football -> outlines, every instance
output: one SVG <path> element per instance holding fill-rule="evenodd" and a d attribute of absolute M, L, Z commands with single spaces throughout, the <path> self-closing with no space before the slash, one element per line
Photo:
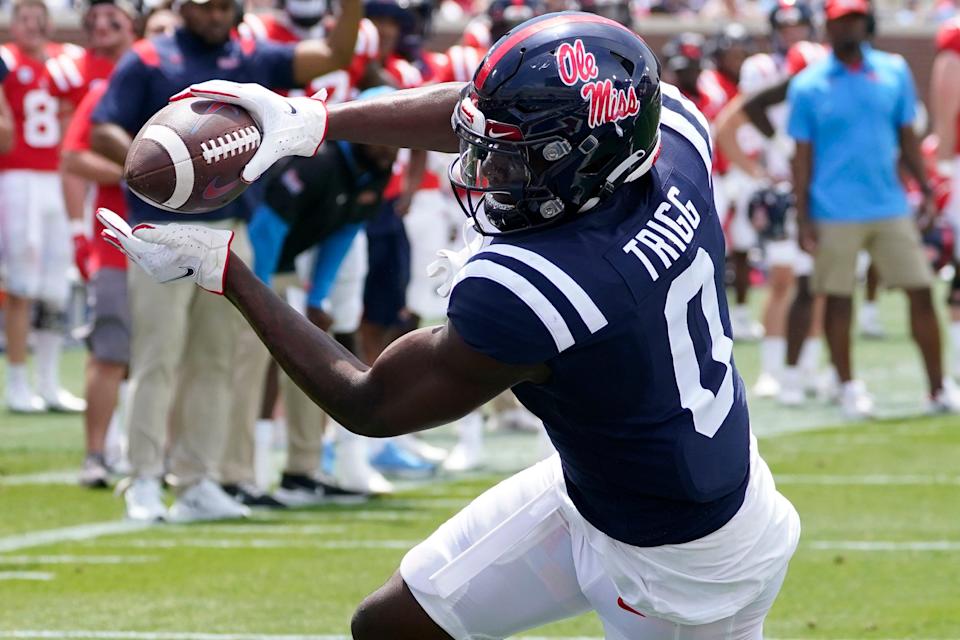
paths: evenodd
<path fill-rule="evenodd" d="M 261 131 L 251 116 L 241 107 L 221 102 L 195 98 L 190 98 L 171 103 L 159 111 L 145 124 L 132 142 L 126 158 L 124 176 L 127 186 L 139 197 L 153 206 L 179 213 L 203 213 L 220 208 L 238 197 L 249 186 L 240 179 L 242 169 L 255 153 L 261 142 Z"/>

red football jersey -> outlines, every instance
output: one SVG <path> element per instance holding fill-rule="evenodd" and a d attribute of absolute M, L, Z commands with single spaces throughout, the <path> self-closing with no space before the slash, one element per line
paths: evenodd
<path fill-rule="evenodd" d="M 45 59 L 40 60 L 29 57 L 13 42 L 0 47 L 0 54 L 10 72 L 2 83 L 4 93 L 11 107 L 14 125 L 14 141 L 11 151 L 0 156 L 0 170 L 18 169 L 22 170 L 57 171 L 59 163 L 59 147 L 61 136 L 58 99 L 50 94 L 51 81 L 46 64 L 64 52 L 64 45 L 57 43 L 48 43 L 45 47 Z"/>
<path fill-rule="evenodd" d="M 960 55 L 960 17 L 955 17 L 942 25 L 938 31 L 936 38 L 936 47 L 938 51 L 953 51 Z M 960 155 L 960 135 L 958 134 L 955 152 Z M 960 131 L 960 114 L 958 114 L 957 130 Z"/>
<path fill-rule="evenodd" d="M 58 56 L 47 61 L 46 67 L 51 80 L 50 87 L 51 95 L 66 100 L 75 106 L 82 100 L 92 82 L 108 78 L 116 64 L 114 60 L 95 54 L 91 49 L 80 49 L 74 46 L 69 46 Z"/>
<path fill-rule="evenodd" d="M 822 59 L 828 55 L 830 50 L 827 46 L 815 42 L 801 41 L 792 46 L 788 51 L 786 57 L 786 70 L 789 76 L 794 76 L 802 71 L 808 66 Z"/>
<path fill-rule="evenodd" d="M 299 90 L 284 92 L 289 95 L 313 94 L 322 89 L 327 89 L 327 104 L 343 102 L 353 98 L 369 64 L 379 58 L 379 34 L 374 24 L 365 18 L 360 21 L 353 59 L 349 68 L 345 70 L 337 70 L 314 79 L 305 91 Z M 240 37 L 287 43 L 294 43 L 306 38 L 323 38 L 324 28 L 319 25 L 307 32 L 298 34 L 293 27 L 285 22 L 281 14 L 265 13 L 259 14 L 247 13 L 238 29 Z"/>
<path fill-rule="evenodd" d="M 87 92 L 78 105 L 64 135 L 62 149 L 72 151 L 84 151 L 90 149 L 90 134 L 92 129 L 91 114 L 107 88 L 108 82 L 102 80 L 95 80 L 90 84 Z M 90 273 L 94 273 L 102 267 L 109 267 L 126 270 L 127 262 L 123 254 L 107 243 L 101 236 L 103 226 L 98 219 L 94 218 L 94 231 L 91 244 Z M 126 218 L 126 204 L 120 185 L 98 185 L 94 208 L 104 207 L 112 210 L 122 217 Z"/>

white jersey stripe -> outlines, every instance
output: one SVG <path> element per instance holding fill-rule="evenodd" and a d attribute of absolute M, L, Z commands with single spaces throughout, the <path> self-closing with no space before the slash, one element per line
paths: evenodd
<path fill-rule="evenodd" d="M 65 55 L 60 55 L 57 59 L 64 74 L 73 87 L 80 88 L 84 86 L 84 79 L 73 59 L 69 56 Z"/>
<path fill-rule="evenodd" d="M 493 253 L 515 259 L 536 270 L 551 282 L 569 301 L 593 335 L 608 324 L 606 318 L 583 288 L 568 274 L 544 257 L 530 250 L 507 244 L 492 244 L 482 250 L 481 254 Z"/>
<path fill-rule="evenodd" d="M 497 283 L 509 290 L 531 309 L 551 335 L 559 353 L 574 345 L 574 338 L 562 316 L 552 303 L 525 278 L 513 271 L 497 263 L 482 259 L 469 262 L 457 275 L 454 281 L 454 287 L 463 280 L 469 278 L 484 278 Z"/>
<path fill-rule="evenodd" d="M 687 139 L 694 145 L 701 157 L 705 165 L 708 176 L 712 176 L 712 161 L 709 147 L 707 142 L 704 138 L 688 120 L 680 114 L 669 109 L 664 105 L 661 111 L 661 126 L 665 126 L 675 131 Z"/>
<path fill-rule="evenodd" d="M 71 88 L 64 75 L 58 63 L 56 58 L 51 58 L 46 61 L 45 66 L 51 78 L 57 87 L 61 92 L 66 93 Z"/>
<path fill-rule="evenodd" d="M 17 62 L 15 57 L 6 46 L 0 46 L 0 56 L 5 64 L 7 68 L 11 72 L 15 70 L 17 66 Z"/>
<path fill-rule="evenodd" d="M 694 104 L 681 93 L 679 89 L 675 86 L 667 83 L 661 82 L 661 90 L 663 94 L 680 102 L 687 111 L 697 119 L 703 130 L 709 132 L 711 128 L 710 124 L 706 118 Z"/>

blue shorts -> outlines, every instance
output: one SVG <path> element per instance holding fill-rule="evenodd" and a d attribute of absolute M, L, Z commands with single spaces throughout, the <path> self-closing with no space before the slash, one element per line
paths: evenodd
<path fill-rule="evenodd" d="M 396 215 L 394 208 L 394 200 L 383 203 L 378 213 L 367 225 L 369 268 L 365 284 L 364 297 L 364 320 L 383 326 L 393 326 L 401 323 L 400 313 L 405 307 L 406 290 L 410 277 L 410 248 L 402 219 Z"/>

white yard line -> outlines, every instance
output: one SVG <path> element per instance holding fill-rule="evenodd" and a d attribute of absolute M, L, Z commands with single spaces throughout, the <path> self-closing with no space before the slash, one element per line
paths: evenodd
<path fill-rule="evenodd" d="M 165 526 L 163 530 L 170 533 L 197 534 L 215 533 L 220 534 L 316 534 L 347 533 L 348 529 L 346 524 L 335 525 L 317 524 L 313 525 L 305 524 L 281 524 L 238 524 L 174 525 Z"/>
<path fill-rule="evenodd" d="M 938 540 L 940 541 L 905 541 L 901 542 L 885 541 L 812 541 L 804 545 L 812 549 L 836 551 L 890 552 L 933 551 L 960 551 L 960 541 Z"/>
<path fill-rule="evenodd" d="M 55 574 L 47 572 L 17 571 L 0 571 L 0 581 L 50 581 L 55 578 Z"/>
<path fill-rule="evenodd" d="M 88 540 L 108 535 L 114 535 L 133 532 L 150 527 L 150 524 L 127 521 L 109 521 L 48 530 L 44 530 L 4 537 L 0 537 L 0 553 L 10 552 L 30 548 L 72 541 Z"/>
<path fill-rule="evenodd" d="M 396 549 L 407 550 L 418 544 L 421 540 L 329 540 L 325 541 L 305 540 L 262 539 L 150 539 L 146 540 L 126 540 L 110 544 L 98 543 L 98 546 L 108 546 L 113 549 L 120 548 L 155 549 L 198 548 L 221 549 L 274 549 L 297 548 L 322 549 Z"/>
<path fill-rule="evenodd" d="M 72 565 L 76 564 L 93 565 L 113 565 L 140 564 L 158 561 L 159 557 L 153 556 L 125 555 L 21 555 L 14 556 L 7 555 L 0 555 L 0 566 L 5 565 L 55 565 L 59 564 Z"/>
<path fill-rule="evenodd" d="M 0 476 L 0 486 L 44 485 L 57 485 L 68 484 L 72 485 L 77 483 L 78 473 L 76 470 L 61 470 L 29 474 L 25 474 L 4 476 Z"/>
<path fill-rule="evenodd" d="M 349 636 L 332 634 L 322 635 L 228 633 L 219 634 L 202 632 L 155 632 L 64 630 L 0 630 L 0 637 L 21 640 L 350 640 Z M 510 640 L 603 640 L 602 636 L 515 636 Z M 767 638 L 767 640 L 798 640 L 783 638 Z M 912 638 L 912 640 L 936 640 L 931 638 Z M 878 638 L 874 640 L 900 640 L 893 638 Z M 840 638 L 830 640 L 849 640 Z"/>
<path fill-rule="evenodd" d="M 350 640 L 350 636 L 340 635 L 310 635 L 227 633 L 222 634 L 199 632 L 141 632 L 127 631 L 47 630 L 0 630 L 0 637 L 22 640 Z M 604 640 L 601 636 L 554 636 L 550 637 L 532 636 L 518 636 L 511 640 Z"/>
<path fill-rule="evenodd" d="M 960 485 L 960 476 L 943 474 L 905 474 L 901 475 L 881 474 L 855 475 L 788 474 L 775 474 L 774 478 L 777 484 L 791 485 L 879 486 L 932 486 L 936 485 L 953 486 Z"/>

